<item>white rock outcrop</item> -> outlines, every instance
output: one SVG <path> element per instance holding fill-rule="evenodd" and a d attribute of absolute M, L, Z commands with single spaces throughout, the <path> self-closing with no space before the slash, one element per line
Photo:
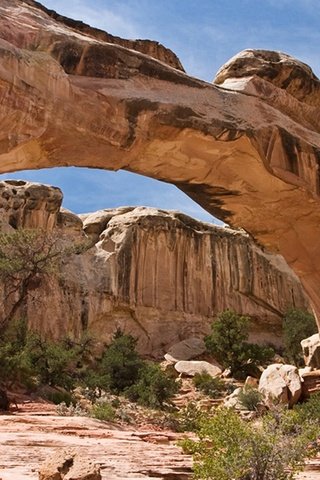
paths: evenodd
<path fill-rule="evenodd" d="M 301 381 L 298 370 L 295 366 L 289 365 L 271 364 L 263 372 L 260 378 L 258 390 L 262 393 L 267 404 L 287 404 L 288 406 L 292 406 L 297 403 L 301 395 L 302 390 Z"/>
<path fill-rule="evenodd" d="M 191 361 L 178 361 L 174 367 L 176 371 L 183 375 L 189 376 L 193 376 L 197 374 L 207 373 L 213 377 L 219 376 L 222 372 L 221 368 L 217 363 L 216 365 L 203 361 L 189 360 Z"/>

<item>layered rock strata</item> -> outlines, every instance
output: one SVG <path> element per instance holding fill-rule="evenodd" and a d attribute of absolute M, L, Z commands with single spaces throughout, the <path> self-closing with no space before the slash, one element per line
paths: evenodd
<path fill-rule="evenodd" d="M 187 76 L 174 54 L 155 43 L 147 41 L 125 41 L 49 11 L 32 0 L 2 0 L 0 7 L 0 172 L 50 166 L 73 165 L 117 170 L 122 168 L 175 184 L 213 214 L 233 225 L 241 226 L 269 249 L 281 253 L 300 278 L 313 303 L 316 312 L 320 312 L 318 288 L 320 281 L 320 244 L 319 171 L 320 151 L 319 112 L 319 82 L 309 67 L 287 55 L 276 52 L 248 50 L 233 59 L 219 73 L 214 86 Z"/>
<path fill-rule="evenodd" d="M 88 331 L 102 341 L 108 341 L 118 327 L 138 337 L 140 352 L 157 357 L 166 352 L 168 348 L 181 340 L 206 334 L 215 314 L 227 308 L 252 316 L 251 339 L 260 342 L 280 343 L 282 313 L 289 307 L 307 308 L 308 304 L 300 283 L 281 256 L 269 254 L 255 244 L 246 233 L 199 222 L 179 212 L 142 207 L 126 207 L 102 210 L 94 213 L 79 216 L 60 208 L 62 194 L 59 189 L 20 181 L 0 181 L 0 190 L 6 193 L 2 214 L 3 227 L 6 231 L 21 227 L 55 229 L 60 237 L 79 243 L 86 239 L 87 247 L 81 254 L 73 255 L 62 265 L 59 274 L 43 281 L 40 287 L 33 291 L 29 299 L 27 315 L 32 327 L 53 338 L 68 336 L 80 337 L 83 332 Z M 14 207 L 16 198 L 20 208 Z"/>

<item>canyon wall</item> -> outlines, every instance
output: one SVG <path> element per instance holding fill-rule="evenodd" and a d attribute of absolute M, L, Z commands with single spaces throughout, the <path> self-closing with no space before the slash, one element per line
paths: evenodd
<path fill-rule="evenodd" d="M 145 354 L 158 357 L 172 344 L 190 336 L 201 336 L 207 332 L 215 314 L 227 308 L 252 316 L 251 338 L 257 342 L 281 343 L 281 317 L 288 307 L 308 308 L 308 303 L 298 279 L 280 255 L 271 255 L 256 245 L 247 233 L 197 221 L 179 212 L 142 207 L 126 207 L 102 210 L 94 213 L 78 216 L 61 208 L 62 194 L 59 189 L 21 181 L 0 181 L 2 229 L 8 231 L 22 227 L 55 230 L 66 244 L 88 242 L 85 250 L 64 260 L 59 273 L 49 277 L 30 295 L 26 312 L 31 326 L 53 339 L 68 335 L 79 337 L 86 331 L 101 341 L 108 341 L 118 327 L 139 338 L 139 350 Z"/>

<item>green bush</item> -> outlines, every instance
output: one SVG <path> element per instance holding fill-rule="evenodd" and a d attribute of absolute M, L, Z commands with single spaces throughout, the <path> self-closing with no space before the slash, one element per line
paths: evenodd
<path fill-rule="evenodd" d="M 29 387 L 34 386 L 34 371 L 26 347 L 28 340 L 26 321 L 19 320 L 11 323 L 9 328 L 0 336 L 0 381 L 3 383 L 13 384 L 14 383 L 20 383 Z"/>
<path fill-rule="evenodd" d="M 79 380 L 83 369 L 83 360 L 87 354 L 87 350 L 82 345 L 82 343 L 76 344 L 68 340 L 54 342 L 41 338 L 39 334 L 29 331 L 25 321 L 12 321 L 0 338 L 0 381 L 11 384 L 15 383 L 19 383 L 33 389 L 40 385 L 48 385 L 54 387 L 58 386 L 70 391 Z"/>
<path fill-rule="evenodd" d="M 194 402 L 190 402 L 180 410 L 177 415 L 177 430 L 181 432 L 198 432 L 202 424 L 202 422 L 208 419 L 208 413 L 203 411 L 203 409 Z"/>
<path fill-rule="evenodd" d="M 49 390 L 42 393 L 41 396 L 47 400 L 50 401 L 56 405 L 63 403 L 68 407 L 72 404 L 74 403 L 74 399 L 71 393 L 66 391 L 60 390 L 55 390 L 51 389 L 53 390 Z"/>
<path fill-rule="evenodd" d="M 69 348 L 62 342 L 55 343 L 50 341 L 44 340 L 37 334 L 30 334 L 26 347 L 26 352 L 37 376 L 39 383 L 43 385 L 58 386 L 70 391 L 75 385 L 76 375 L 75 371 L 77 358 L 75 349 Z"/>
<path fill-rule="evenodd" d="M 223 367 L 231 369 L 231 373 L 236 376 L 243 376 L 248 373 L 248 369 L 254 365 L 258 365 L 266 362 L 271 359 L 274 354 L 273 349 L 266 347 L 262 347 L 256 344 L 252 344 L 247 342 L 249 335 L 249 331 L 250 317 L 246 316 L 242 316 L 230 310 L 225 310 L 217 316 L 215 321 L 211 325 L 211 333 L 205 337 L 205 343 L 207 349 Z"/>
<path fill-rule="evenodd" d="M 310 440 L 309 436 L 305 433 L 286 435 L 281 427 L 281 419 L 275 418 L 271 415 L 266 416 L 260 426 L 244 421 L 233 409 L 217 409 L 212 417 L 202 424 L 198 433 L 200 440 L 194 441 L 189 439 L 182 442 L 183 450 L 194 455 L 194 473 L 196 479 L 225 480 L 292 480 L 296 472 L 302 469 L 306 457 L 312 454 L 311 450 L 307 448 Z"/>
<path fill-rule="evenodd" d="M 283 331 L 284 353 L 287 359 L 298 366 L 303 365 L 303 359 L 300 341 L 318 332 L 317 326 L 313 315 L 306 311 L 295 309 L 291 309 L 286 312 L 283 321 Z"/>
<path fill-rule="evenodd" d="M 295 421 L 300 424 L 307 422 L 320 426 L 320 392 L 312 395 L 308 400 L 301 404 L 294 405 L 294 412 L 296 413 L 296 417 Z"/>
<path fill-rule="evenodd" d="M 258 406 L 262 401 L 263 397 L 261 393 L 256 388 L 250 387 L 244 387 L 241 391 L 238 396 L 239 403 L 247 410 L 254 411 L 256 411 Z"/>
<path fill-rule="evenodd" d="M 116 415 L 116 411 L 111 404 L 107 402 L 102 402 L 104 403 L 99 403 L 94 405 L 92 408 L 91 412 L 91 416 L 99 420 L 106 421 L 110 421 L 110 422 L 114 421 Z"/>
<path fill-rule="evenodd" d="M 173 396 L 179 390 L 179 384 L 172 378 L 166 375 L 158 364 L 149 362 L 145 362 L 143 367 L 140 371 L 138 380 L 129 388 L 125 392 L 126 396 L 132 401 L 134 401 L 142 405 L 153 408 L 163 408 L 166 403 L 170 403 Z"/>
<path fill-rule="evenodd" d="M 96 379 L 97 386 L 107 390 L 114 394 L 118 394 L 122 393 L 138 381 L 141 369 L 143 368 L 144 362 L 139 356 L 136 350 L 136 346 L 137 340 L 130 335 L 126 335 L 122 331 L 117 330 L 110 345 L 105 350 L 99 365 L 98 372 Z"/>
<path fill-rule="evenodd" d="M 224 383 L 221 379 L 217 377 L 213 378 L 210 374 L 206 373 L 197 373 L 193 378 L 193 383 L 196 388 L 212 398 L 216 398 L 220 396 L 224 390 Z"/>

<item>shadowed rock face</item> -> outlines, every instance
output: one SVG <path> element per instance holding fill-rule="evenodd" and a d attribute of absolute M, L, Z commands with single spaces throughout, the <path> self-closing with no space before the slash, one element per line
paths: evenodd
<path fill-rule="evenodd" d="M 220 70 L 214 86 L 187 76 L 174 54 L 155 42 L 141 41 L 125 41 L 47 11 L 31 0 L 2 0 L 0 7 L 0 172 L 31 168 L 68 165 L 85 166 L 116 170 L 122 168 L 175 184 L 210 212 L 231 224 L 241 226 L 271 250 L 281 253 L 300 278 L 315 307 L 316 312 L 320 312 L 318 289 L 320 281 L 320 247 L 319 168 L 320 154 L 319 81 L 308 67 L 285 54 L 250 50 L 241 53 Z"/>

